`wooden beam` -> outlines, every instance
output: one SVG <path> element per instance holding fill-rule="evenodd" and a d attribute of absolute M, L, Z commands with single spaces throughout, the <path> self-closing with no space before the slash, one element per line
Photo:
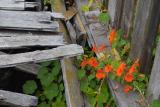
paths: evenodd
<path fill-rule="evenodd" d="M 51 46 L 55 47 L 57 46 L 61 46 L 65 44 L 63 41 L 63 35 L 58 35 L 60 36 L 18 36 L 4 37 L 0 37 L 0 49 L 16 48 L 26 47 L 37 46 Z"/>
<path fill-rule="evenodd" d="M 24 94 L 12 92 L 8 91 L 0 90 L 0 104 L 2 105 L 6 105 L 10 106 L 14 107 L 12 106 L 19 107 L 25 107 L 36 106 L 38 103 L 38 98 L 34 96 Z"/>
<path fill-rule="evenodd" d="M 68 58 L 63 58 L 65 59 L 61 60 L 61 64 L 62 68 L 63 77 L 65 89 L 66 98 L 67 102 L 66 100 L 67 104 L 67 107 L 84 107 L 84 103 L 83 98 L 81 94 L 79 81 L 78 80 L 76 71 L 77 71 L 76 67 L 74 65 L 72 60 Z"/>
<path fill-rule="evenodd" d="M 159 86 L 160 81 L 159 76 L 160 78 L 160 64 L 159 66 L 160 62 L 160 43 L 157 47 L 157 51 L 154 59 L 154 62 L 150 78 L 148 88 L 147 95 L 148 93 L 147 97 L 148 95 L 149 103 L 150 103 L 154 100 L 158 100 L 160 97 L 160 84 Z"/>
<path fill-rule="evenodd" d="M 153 46 L 156 35 L 156 33 L 158 29 L 159 20 L 160 16 L 160 8 L 159 3 L 160 5 L 160 0 L 139 0 L 137 6 L 136 16 L 132 35 L 130 36 L 132 37 L 131 44 L 131 49 L 130 56 L 132 59 L 136 59 L 138 58 L 140 59 L 141 71 L 148 73 L 150 72 L 152 64 L 152 54 Z M 144 9 L 145 11 L 145 12 L 143 11 Z"/>
<path fill-rule="evenodd" d="M 0 28 L 3 29 L 14 29 L 19 30 L 17 29 L 22 30 L 31 30 L 46 31 L 59 32 L 59 26 L 58 22 L 54 21 L 51 21 L 51 13 L 49 12 L 37 12 L 21 11 L 6 11 L 0 10 L 0 21 L 1 19 Z"/>
<path fill-rule="evenodd" d="M 81 46 L 74 44 L 70 44 L 72 45 L 60 46 L 59 47 L 47 50 L 37 51 L 24 53 L 16 54 L 4 55 L 0 55 L 0 60 L 4 60 L 0 62 L 0 68 L 8 67 L 12 67 L 17 65 L 19 64 L 31 62 L 41 62 L 45 61 L 54 60 L 65 57 L 72 57 L 78 55 L 83 54 L 83 48 Z"/>

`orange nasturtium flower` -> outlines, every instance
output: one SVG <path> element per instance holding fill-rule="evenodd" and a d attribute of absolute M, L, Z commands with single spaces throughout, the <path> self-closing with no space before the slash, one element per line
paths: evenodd
<path fill-rule="evenodd" d="M 96 78 L 99 79 L 105 78 L 105 74 L 102 69 L 98 69 L 96 74 Z"/>
<path fill-rule="evenodd" d="M 86 58 L 84 58 L 83 61 L 82 61 L 80 66 L 83 67 L 85 67 L 88 63 Z"/>
<path fill-rule="evenodd" d="M 121 76 L 123 73 L 125 69 L 126 65 L 125 63 L 121 63 L 118 68 L 116 72 L 116 73 L 117 76 Z"/>
<path fill-rule="evenodd" d="M 89 65 L 95 68 L 98 66 L 98 61 L 93 57 L 91 57 L 88 62 Z"/>
<path fill-rule="evenodd" d="M 104 71 L 107 72 L 111 72 L 112 71 L 112 67 L 110 65 L 106 65 L 104 68 Z"/>
<path fill-rule="evenodd" d="M 112 44 L 115 38 L 116 34 L 116 30 L 114 29 L 113 28 L 109 35 L 109 39 L 108 37 L 110 44 Z"/>
<path fill-rule="evenodd" d="M 137 59 L 132 65 L 129 70 L 130 71 L 128 71 L 131 75 L 134 71 L 135 73 L 136 67 L 139 67 L 139 59 Z"/>
<path fill-rule="evenodd" d="M 97 53 L 98 51 L 97 47 L 95 46 L 97 45 L 93 45 L 92 50 L 93 52 Z"/>
<path fill-rule="evenodd" d="M 98 52 L 100 52 L 104 51 L 105 47 L 106 47 L 104 43 L 102 43 L 98 49 Z"/>
<path fill-rule="evenodd" d="M 122 90 L 126 93 L 127 93 L 133 89 L 133 87 L 128 85 L 125 85 L 124 90 Z"/>
<path fill-rule="evenodd" d="M 124 78 L 125 81 L 128 82 L 132 82 L 134 78 L 132 74 L 128 73 L 127 73 Z"/>

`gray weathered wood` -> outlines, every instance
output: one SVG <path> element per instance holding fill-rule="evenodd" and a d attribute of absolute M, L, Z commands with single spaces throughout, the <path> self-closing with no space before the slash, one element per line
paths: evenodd
<path fill-rule="evenodd" d="M 123 8 L 123 1 L 125 0 L 109 0 L 108 5 L 108 12 L 111 18 L 111 25 L 114 27 L 118 28 L 120 25 L 121 18 L 122 14 L 121 16 Z"/>
<path fill-rule="evenodd" d="M 24 72 L 26 72 L 32 74 L 37 75 L 38 71 L 40 67 L 40 65 L 33 63 L 25 63 L 27 64 L 22 64 L 16 65 L 16 67 L 15 68 Z M 6 53 L 0 51 L 0 55 L 5 55 Z"/>
<path fill-rule="evenodd" d="M 25 2 L 25 0 L 0 0 L 0 10 L 25 10 L 27 8 L 40 8 L 40 6 L 41 6 L 39 2 Z"/>
<path fill-rule="evenodd" d="M 114 98 L 116 103 L 116 107 L 140 107 L 139 103 L 137 102 L 141 99 L 140 96 L 138 94 L 138 93 L 131 91 L 133 92 L 125 93 L 124 94 L 123 89 L 122 85 L 114 81 L 108 80 L 109 82 L 108 81 L 110 88 L 110 89 Z M 117 91 L 116 89 L 115 91 L 114 87 L 118 87 Z"/>
<path fill-rule="evenodd" d="M 150 104 L 152 101 L 160 98 L 160 84 L 159 86 L 160 82 L 160 43 L 157 47 L 157 51 L 155 57 L 153 66 L 149 82 L 148 90 L 147 92 L 149 99 Z"/>
<path fill-rule="evenodd" d="M 63 41 L 63 35 L 58 35 L 60 36 L 18 36 L 4 37 L 0 37 L 0 49 L 16 48 L 18 48 L 28 46 L 61 46 L 65 44 Z"/>
<path fill-rule="evenodd" d="M 132 36 L 131 34 L 132 39 L 131 44 L 131 51 L 130 55 L 132 59 L 136 59 L 138 58 L 140 59 L 141 71 L 148 72 L 150 72 L 152 63 L 152 51 L 156 34 L 158 27 L 160 15 L 160 8 L 159 3 L 160 5 L 160 0 L 140 0 L 136 3 L 138 3 L 137 10 L 135 17 L 135 21 Z M 145 9 L 145 13 L 144 11 Z"/>
<path fill-rule="evenodd" d="M 66 24 L 68 30 L 72 43 L 76 43 L 76 40 L 77 36 L 75 30 L 73 26 L 70 22 L 71 21 L 67 21 Z"/>
<path fill-rule="evenodd" d="M 59 26 L 58 22 L 54 21 L 51 21 L 51 16 L 50 12 L 37 12 L 21 11 L 6 11 L 0 10 L 0 21 L 1 19 L 0 28 L 3 29 L 13 29 L 28 30 L 32 30 L 45 31 L 49 31 L 58 32 L 59 30 Z"/>
<path fill-rule="evenodd" d="M 31 62 L 40 62 L 45 61 L 54 60 L 65 57 L 72 57 L 78 55 L 83 54 L 83 48 L 81 46 L 74 44 L 70 44 L 72 45 L 59 46 L 59 47 L 47 50 L 37 51 L 24 53 L 16 54 L 4 55 L 0 55 L 0 68 L 15 66 L 19 64 Z"/>
<path fill-rule="evenodd" d="M 25 107 L 36 106 L 38 103 L 38 98 L 34 96 L 24 94 L 12 92 L 8 91 L 0 90 L 0 105 L 6 105 L 20 107 Z"/>
<path fill-rule="evenodd" d="M 60 19 L 64 20 L 65 18 L 65 17 L 62 13 L 52 12 L 51 15 L 52 18 L 56 19 Z"/>
<path fill-rule="evenodd" d="M 63 58 L 65 59 L 61 60 L 61 64 L 62 68 L 63 77 L 65 89 L 66 101 L 67 99 L 66 103 L 67 101 L 67 107 L 84 107 L 84 105 L 83 98 L 81 94 L 79 85 L 80 85 L 78 81 L 77 76 L 76 70 L 77 70 L 75 66 L 74 65 L 72 60 L 68 58 Z"/>

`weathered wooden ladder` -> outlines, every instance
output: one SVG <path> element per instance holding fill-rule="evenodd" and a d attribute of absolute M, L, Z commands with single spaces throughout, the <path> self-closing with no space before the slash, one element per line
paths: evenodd
<path fill-rule="evenodd" d="M 54 17 L 56 13 L 47 12 L 41 11 L 41 4 L 40 0 L 36 0 L 33 2 L 27 2 L 24 0 L 0 0 L 0 51 L 1 49 L 0 56 L 0 68 L 12 67 L 16 67 L 16 68 L 29 73 L 36 74 L 39 67 L 39 65 L 34 63 L 40 62 L 61 59 L 64 57 L 70 57 L 82 54 L 83 50 L 81 46 L 74 44 L 67 44 L 63 39 L 63 34 L 59 32 L 59 25 L 58 21 L 53 21 Z M 27 95 L 3 90 L 0 90 L 0 105 L 7 105 L 25 107 L 36 106 L 38 102 L 38 99 L 34 96 Z M 33 47 L 39 47 L 37 46 L 44 47 L 49 47 L 49 49 L 43 50 L 38 50 L 31 52 L 30 52 L 11 54 L 3 52 L 3 50 L 18 49 L 22 49 L 20 48 L 27 49 Z M 38 10 L 36 12 L 30 11 L 24 11 L 28 9 L 34 9 Z"/>

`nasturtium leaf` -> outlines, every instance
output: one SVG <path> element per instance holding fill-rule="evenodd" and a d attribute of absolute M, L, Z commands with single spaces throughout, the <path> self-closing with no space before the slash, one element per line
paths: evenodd
<path fill-rule="evenodd" d="M 45 102 L 43 102 L 41 103 L 36 107 L 50 107 L 50 105 Z"/>
<path fill-rule="evenodd" d="M 93 80 L 95 77 L 95 73 L 93 73 L 89 75 L 88 78 L 89 81 Z"/>
<path fill-rule="evenodd" d="M 63 91 L 64 90 L 64 86 L 62 82 L 59 87 L 59 90 Z"/>
<path fill-rule="evenodd" d="M 87 93 L 88 87 L 88 81 L 80 81 L 80 90 L 85 93 Z"/>
<path fill-rule="evenodd" d="M 109 77 L 111 80 L 115 80 L 116 77 L 115 74 L 111 73 L 109 73 Z"/>
<path fill-rule="evenodd" d="M 60 72 L 61 71 L 61 67 L 59 61 L 54 61 L 53 63 L 54 67 L 52 68 L 52 72 L 53 76 L 57 76 Z"/>
<path fill-rule="evenodd" d="M 78 75 L 78 79 L 81 80 L 84 76 L 85 78 L 86 71 L 82 69 L 80 69 L 76 72 L 78 72 L 77 75 Z"/>
<path fill-rule="evenodd" d="M 84 12 L 88 12 L 90 7 L 87 5 L 83 5 L 81 8 L 82 11 Z"/>
<path fill-rule="evenodd" d="M 110 18 L 108 13 L 100 13 L 98 17 L 98 18 L 100 22 L 100 23 L 105 24 L 108 22 L 109 22 L 109 20 Z"/>
<path fill-rule="evenodd" d="M 42 62 L 41 65 L 42 67 L 46 67 L 50 65 L 52 61 L 48 61 L 46 62 Z"/>
<path fill-rule="evenodd" d="M 45 95 L 47 99 L 51 101 L 53 98 L 57 96 L 59 92 L 58 85 L 54 83 L 52 83 L 52 84 L 44 89 L 44 95 Z"/>
<path fill-rule="evenodd" d="M 50 85 L 54 79 L 54 75 L 53 77 L 52 73 L 47 73 L 49 74 L 46 74 L 40 79 L 42 86 L 46 87 Z"/>
<path fill-rule="evenodd" d="M 153 100 L 152 105 L 151 103 L 151 107 L 160 107 L 160 100 Z"/>
<path fill-rule="evenodd" d="M 39 70 L 37 75 L 38 79 L 44 78 L 42 77 L 48 73 L 48 68 L 46 67 L 41 67 Z"/>
<path fill-rule="evenodd" d="M 37 88 L 37 85 L 35 81 L 33 80 L 29 80 L 28 82 L 27 80 L 23 86 L 23 92 L 27 94 L 33 94 Z"/>
<path fill-rule="evenodd" d="M 64 101 L 57 101 L 53 103 L 52 102 L 52 107 L 66 107 L 66 105 Z"/>
<path fill-rule="evenodd" d="M 103 104 L 104 103 L 98 103 L 100 102 L 97 103 L 98 107 L 104 107 Z"/>

